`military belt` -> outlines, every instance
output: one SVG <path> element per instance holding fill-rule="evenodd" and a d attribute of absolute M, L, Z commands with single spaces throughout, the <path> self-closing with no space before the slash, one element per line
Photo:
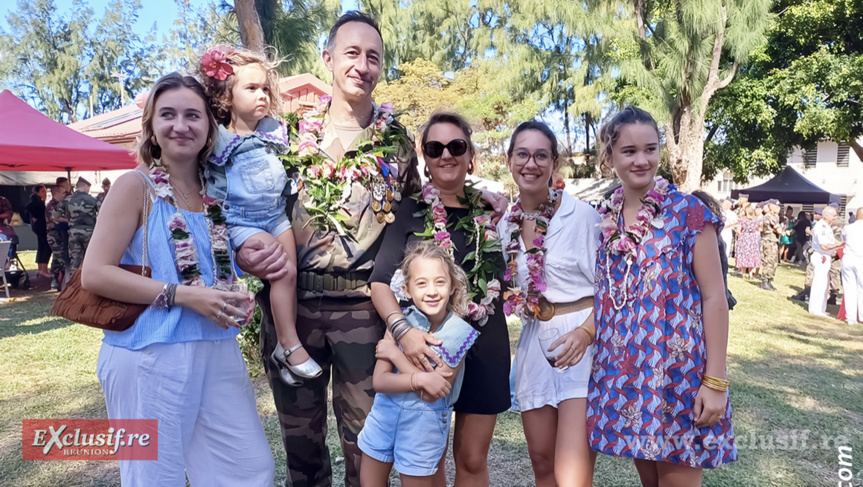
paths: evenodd
<path fill-rule="evenodd" d="M 297 278 L 297 284 L 300 289 L 307 292 L 320 293 L 326 291 L 352 291 L 367 286 L 371 271 L 355 271 L 357 272 L 335 273 L 299 272 Z"/>

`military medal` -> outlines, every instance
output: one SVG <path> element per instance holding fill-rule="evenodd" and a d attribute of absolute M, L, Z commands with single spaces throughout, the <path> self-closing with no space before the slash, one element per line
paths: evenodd
<path fill-rule="evenodd" d="M 384 186 L 379 184 L 375 184 L 373 187 L 373 200 L 378 201 L 380 201 L 384 199 Z"/>
<path fill-rule="evenodd" d="M 374 212 L 376 213 L 381 211 L 382 207 L 381 203 L 378 201 L 373 201 L 371 205 Z"/>
<path fill-rule="evenodd" d="M 389 201 L 393 201 L 394 197 L 393 192 L 391 188 L 387 188 L 386 193 L 386 200 Z"/>
<path fill-rule="evenodd" d="M 376 215 L 376 219 L 378 223 L 384 223 L 385 218 L 385 214 L 383 213 L 377 213 Z"/>
<path fill-rule="evenodd" d="M 396 202 L 400 202 L 402 198 L 400 191 L 394 191 L 393 196 L 393 197 Z"/>
<path fill-rule="evenodd" d="M 394 222 L 395 220 L 395 215 L 392 213 L 386 213 L 385 219 L 386 221 L 386 223 L 390 224 Z"/>
<path fill-rule="evenodd" d="M 385 201 L 382 206 L 384 212 L 388 212 L 388 213 L 392 211 L 392 206 L 390 202 L 389 201 Z"/>

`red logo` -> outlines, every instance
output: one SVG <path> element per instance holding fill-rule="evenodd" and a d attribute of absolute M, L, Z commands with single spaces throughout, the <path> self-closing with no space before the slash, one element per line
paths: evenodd
<path fill-rule="evenodd" d="M 158 421 L 154 419 L 111 419 L 24 419 L 22 426 L 22 446 L 23 460 L 158 460 Z"/>

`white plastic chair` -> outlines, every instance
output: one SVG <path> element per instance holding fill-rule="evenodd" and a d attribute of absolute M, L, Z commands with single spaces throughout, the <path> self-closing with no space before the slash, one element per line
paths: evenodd
<path fill-rule="evenodd" d="M 0 241 L 0 275 L 2 275 L 2 279 L 6 295 L 6 300 L 10 299 L 9 287 L 7 282 L 5 269 L 9 258 L 9 250 L 11 246 L 12 242 L 10 241 Z"/>

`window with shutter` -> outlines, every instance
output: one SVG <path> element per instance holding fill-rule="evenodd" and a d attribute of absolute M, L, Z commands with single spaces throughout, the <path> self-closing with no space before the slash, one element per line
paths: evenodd
<path fill-rule="evenodd" d="M 838 147 L 837 156 L 837 167 L 849 167 L 850 147 L 849 145 L 844 143 L 840 143 Z"/>

